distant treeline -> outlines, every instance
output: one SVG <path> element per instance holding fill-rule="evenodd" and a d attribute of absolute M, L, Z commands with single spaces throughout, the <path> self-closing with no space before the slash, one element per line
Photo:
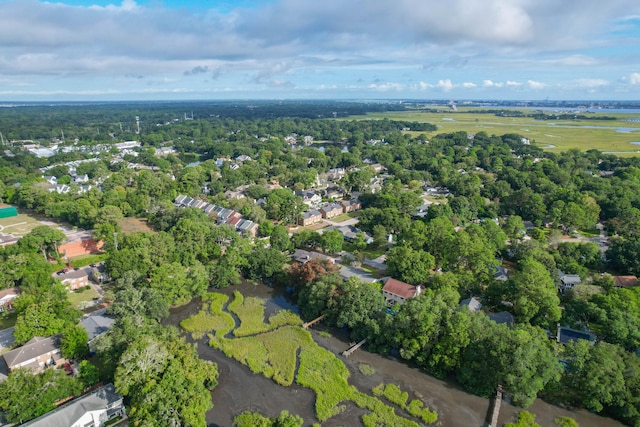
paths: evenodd
<path fill-rule="evenodd" d="M 606 121 L 617 120 L 617 117 L 589 115 L 572 113 L 555 113 L 553 112 L 547 113 L 539 111 L 528 113 L 518 110 L 500 110 L 490 109 L 488 110 L 481 110 L 465 111 L 466 113 L 475 114 L 492 114 L 499 117 L 515 117 L 532 118 L 538 120 L 591 120 Z"/>

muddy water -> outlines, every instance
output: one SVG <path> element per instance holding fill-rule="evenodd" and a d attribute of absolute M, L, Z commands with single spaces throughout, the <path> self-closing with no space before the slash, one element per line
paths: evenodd
<path fill-rule="evenodd" d="M 410 394 L 410 399 L 419 398 L 438 412 L 440 427 L 484 427 L 490 404 L 489 400 L 466 393 L 453 383 L 435 379 L 404 363 L 359 349 L 349 359 L 341 358 L 351 372 L 350 383 L 366 393 L 380 383 L 395 383 Z M 269 416 L 275 416 L 285 409 L 304 418 L 306 427 L 318 422 L 314 414 L 314 394 L 311 390 L 298 386 L 282 387 L 260 375 L 252 374 L 248 368 L 207 345 L 206 339 L 198 341 L 198 352 L 201 358 L 217 362 L 219 370 L 219 384 L 212 393 L 214 408 L 207 413 L 208 427 L 232 427 L 233 416 L 245 410 L 253 410 Z M 583 411 L 571 411 L 549 404 L 538 399 L 528 410 L 536 414 L 536 421 L 543 427 L 554 427 L 553 419 L 560 416 L 571 416 L 583 427 L 623 427 L 618 422 Z M 247 296 L 254 296 L 267 299 L 267 315 L 280 308 L 292 308 L 284 297 L 266 286 L 244 283 L 221 291 L 230 295 L 235 289 Z M 328 337 L 318 334 L 322 324 L 312 330 L 313 337 L 318 344 L 337 354 L 349 347 L 349 340 L 341 331 L 331 330 L 332 335 Z M 365 411 L 351 404 L 347 404 L 345 411 L 322 424 L 324 427 L 361 425 L 360 418 Z M 172 310 L 166 323 L 176 325 L 183 319 L 195 314 L 200 309 L 200 300 L 196 299 L 187 305 Z M 519 409 L 503 401 L 498 425 L 513 421 Z M 363 362 L 375 368 L 375 374 L 365 377 L 358 368 Z"/>

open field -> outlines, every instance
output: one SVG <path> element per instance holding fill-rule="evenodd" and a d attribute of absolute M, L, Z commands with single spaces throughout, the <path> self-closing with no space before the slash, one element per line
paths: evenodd
<path fill-rule="evenodd" d="M 584 151 L 591 149 L 623 155 L 640 155 L 640 122 L 627 120 L 639 118 L 633 114 L 587 113 L 591 117 L 603 116 L 616 117 L 618 120 L 557 120 L 539 121 L 532 118 L 518 117 L 499 117 L 492 114 L 481 114 L 469 113 L 470 109 L 461 109 L 455 112 L 432 113 L 417 111 L 382 113 L 373 113 L 366 116 L 354 116 L 350 118 L 380 119 L 384 118 L 409 121 L 428 122 L 436 125 L 439 129 L 434 132 L 408 132 L 414 135 L 425 134 L 429 136 L 457 131 L 465 131 L 469 133 L 477 133 L 483 131 L 489 134 L 502 135 L 506 133 L 517 133 L 529 139 L 532 144 L 549 151 L 559 152 L 574 148 Z"/>
<path fill-rule="evenodd" d="M 142 219 L 133 217 L 126 217 L 119 221 L 119 224 L 123 232 L 127 234 L 129 233 L 140 232 L 154 233 L 154 230 L 149 227 L 147 223 L 146 219 Z"/>
<path fill-rule="evenodd" d="M 0 232 L 12 235 L 16 237 L 21 237 L 29 233 L 34 228 L 42 224 L 34 217 L 26 214 L 18 214 L 17 216 L 0 219 Z"/>

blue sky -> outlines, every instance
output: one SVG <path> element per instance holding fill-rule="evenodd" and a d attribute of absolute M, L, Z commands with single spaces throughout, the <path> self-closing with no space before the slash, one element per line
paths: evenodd
<path fill-rule="evenodd" d="M 81 0 L 44 1 L 30 0 L 0 0 L 0 101 L 225 99 L 407 99 L 640 100 L 640 1 L 634 0 L 228 0 L 221 1 L 127 0 L 120 2 Z"/>

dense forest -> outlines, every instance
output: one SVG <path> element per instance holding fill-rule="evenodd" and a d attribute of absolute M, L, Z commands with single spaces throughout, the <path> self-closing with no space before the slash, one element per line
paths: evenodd
<path fill-rule="evenodd" d="M 183 104 L 7 107 L 0 112 L 0 126 L 5 142 L 0 152 L 0 199 L 19 208 L 88 230 L 102 242 L 107 271 L 112 279 L 110 312 L 117 323 L 98 343 L 100 364 L 85 363 L 79 378 L 12 375 L 0 387 L 0 405 L 10 421 L 35 417 L 51 409 L 52 403 L 100 380 L 113 381 L 119 393 L 126 395 L 132 420 L 144 424 L 161 412 L 166 424 L 204 425 L 204 414 L 211 404 L 208 390 L 216 385 L 217 368 L 198 359 L 194 349 L 180 338 L 177 330 L 160 326 L 170 307 L 183 304 L 213 288 L 222 288 L 247 279 L 289 288 L 305 320 L 324 314 L 329 324 L 349 329 L 354 340 L 367 339 L 367 349 L 413 361 L 431 375 L 454 378 L 468 391 L 487 397 L 501 384 L 514 403 L 527 407 L 538 396 L 551 402 L 585 408 L 640 427 L 640 365 L 637 354 L 640 337 L 640 288 L 616 288 L 613 276 L 640 274 L 640 158 L 621 158 L 593 150 L 550 153 L 523 141 L 523 135 L 455 132 L 441 135 L 432 124 L 386 120 L 351 120 L 348 115 L 405 108 L 395 104 L 317 103 Z M 17 243 L 0 249 L 0 288 L 18 286 L 23 290 L 16 303 L 16 342 L 62 333 L 71 356 L 87 358 L 86 338 L 77 328 L 80 312 L 68 304 L 65 291 L 50 274 L 63 264 L 55 247 L 65 238 L 50 227 L 38 227 Z M 348 245 L 337 233 L 301 229 L 288 235 L 304 206 L 293 190 L 315 189 L 322 176 L 339 167 L 345 175 L 332 183 L 362 202 L 358 227 L 373 237 L 371 244 L 362 239 Z M 424 289 L 419 296 L 387 310 L 379 285 L 341 279 L 335 265 L 320 261 L 293 265 L 288 255 L 297 247 L 336 255 L 347 249 L 356 263 L 370 253 L 386 253 L 387 275 Z M 239 234 L 227 225 L 219 225 L 200 209 L 175 207 L 173 202 L 180 193 L 231 209 L 260 225 L 258 240 Z M 39 406 L 17 406 L 18 390 L 35 390 L 45 381 L 59 387 Z M 595 333 L 596 343 L 580 340 L 562 346 L 551 339 L 559 325 Z M 467 297 L 477 297 L 486 312 L 512 314 L 514 324 L 496 323 L 483 313 L 473 313 L 458 304 Z M 66 148 L 49 157 L 38 158 L 21 148 L 25 139 Z M 448 189 L 423 217 L 412 215 L 424 202 L 424 188 Z M 155 232 L 123 233 L 120 220 L 127 217 L 145 218 Z M 600 223 L 610 238 L 605 254 L 596 242 L 566 238 L 594 232 Z M 582 283 L 565 293 L 559 292 L 559 271 L 580 276 Z M 118 154 L 111 144 L 128 140 L 141 141 L 135 154 Z M 52 192 L 43 174 L 71 184 L 72 192 Z M 95 186 L 81 193 L 72 182 L 71 174 L 87 175 Z M 500 265 L 511 270 L 507 281 L 499 281 L 493 276 Z M 174 147 L 172 154 L 158 156 L 154 148 Z M 154 348 L 158 359 L 150 361 L 140 355 Z M 225 193 L 240 188 L 246 197 L 234 198 Z M 378 174 L 371 165 L 380 164 L 385 172 Z M 373 193 L 372 182 L 382 183 Z M 135 115 L 141 123 L 137 134 Z M 180 409 L 164 414 L 167 407 Z"/>

